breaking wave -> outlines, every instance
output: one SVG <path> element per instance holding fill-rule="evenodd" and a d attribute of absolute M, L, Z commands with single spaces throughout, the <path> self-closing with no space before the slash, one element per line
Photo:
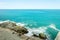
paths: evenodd
<path fill-rule="evenodd" d="M 54 24 L 51 24 L 47 26 L 44 26 L 36 28 L 32 28 L 26 27 L 28 29 L 29 33 L 25 34 L 25 35 L 30 37 L 31 36 L 34 34 L 36 34 L 38 36 L 39 33 L 43 33 L 47 35 L 48 39 L 46 40 L 54 40 L 52 37 L 54 36 L 50 37 L 52 36 L 46 31 L 49 31 L 51 34 L 51 31 L 54 35 L 53 31 L 59 31 L 60 31 L 59 28 L 58 30 Z M 50 29 L 49 28 L 54 30 L 52 31 L 50 30 L 49 30 Z"/>
<path fill-rule="evenodd" d="M 52 24 L 47 27 L 49 27 L 57 31 L 60 31 L 60 30 L 56 28 L 56 25 Z"/>

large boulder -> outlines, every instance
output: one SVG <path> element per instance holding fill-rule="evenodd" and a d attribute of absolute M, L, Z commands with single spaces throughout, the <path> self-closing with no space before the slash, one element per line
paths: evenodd
<path fill-rule="evenodd" d="M 20 26 L 16 26 L 11 30 L 13 30 L 18 33 L 20 34 L 18 35 L 22 34 L 24 34 L 28 33 L 28 30 L 25 28 Z"/>
<path fill-rule="evenodd" d="M 40 35 L 33 34 L 34 37 L 37 37 L 41 39 L 45 39 L 43 40 L 47 39 L 47 36 L 43 33 L 38 34 Z"/>
<path fill-rule="evenodd" d="M 20 34 L 24 34 L 28 33 L 28 32 L 26 28 L 21 25 L 23 24 L 16 25 L 18 24 L 12 21 L 3 21 L 1 22 L 0 23 L 0 27 L 7 28 L 11 29 L 9 30 L 14 30 L 16 32 Z"/>
<path fill-rule="evenodd" d="M 47 37 L 44 33 L 40 33 L 39 36 L 39 38 L 43 39 L 47 39 Z"/>
<path fill-rule="evenodd" d="M 7 28 L 11 28 L 17 25 L 16 24 L 15 22 L 7 21 L 2 21 L 4 22 L 0 23 L 0 27 Z"/>

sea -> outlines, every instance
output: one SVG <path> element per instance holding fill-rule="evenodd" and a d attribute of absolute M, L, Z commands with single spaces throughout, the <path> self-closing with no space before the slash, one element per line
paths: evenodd
<path fill-rule="evenodd" d="M 49 37 L 49 39 L 47 40 L 54 40 L 56 37 L 60 29 L 60 9 L 0 9 L 0 21 L 3 20 L 1 21 L 9 20 L 17 22 L 23 23 L 27 25 L 26 27 L 29 28 L 33 29 L 33 31 L 38 32 L 42 32 L 46 33 Z"/>

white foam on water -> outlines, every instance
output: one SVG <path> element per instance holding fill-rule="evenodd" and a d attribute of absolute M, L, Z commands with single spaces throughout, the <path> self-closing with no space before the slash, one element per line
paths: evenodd
<path fill-rule="evenodd" d="M 59 28 L 58 30 L 54 24 L 50 24 L 52 25 L 49 25 L 49 27 L 55 30 L 60 31 Z"/>
<path fill-rule="evenodd" d="M 14 21 L 6 20 L 4 21 L 0 21 L 0 25 L 2 23 L 9 22 L 16 23 Z"/>
<path fill-rule="evenodd" d="M 47 28 L 48 27 L 44 27 L 34 28 L 28 28 L 30 27 L 27 28 L 29 32 L 26 34 L 25 35 L 30 37 L 31 36 L 34 34 L 38 35 L 37 36 L 41 33 L 45 33 Z"/>
<path fill-rule="evenodd" d="M 31 37 L 33 35 L 32 30 L 33 29 L 31 29 L 28 27 L 27 26 L 28 32 L 27 34 L 24 34 L 29 37 Z"/>
<path fill-rule="evenodd" d="M 11 20 L 7 20 L 3 21 L 0 21 L 0 24 L 5 22 L 9 22 Z"/>
<path fill-rule="evenodd" d="M 23 27 L 26 25 L 22 23 L 16 23 L 16 25 Z"/>
<path fill-rule="evenodd" d="M 16 25 L 23 27 L 27 24 L 21 23 L 17 23 L 13 21 L 7 20 L 4 21 L 0 21 L 0 24 L 7 22 L 16 23 Z"/>
<path fill-rule="evenodd" d="M 45 33 L 47 35 L 48 39 L 46 40 L 52 40 L 50 35 L 48 34 L 46 30 L 48 29 L 48 27 L 53 29 L 57 31 L 60 31 L 59 28 L 58 30 L 54 24 L 52 24 L 48 26 L 45 26 L 37 28 L 31 28 L 27 27 L 27 28 L 29 32 L 30 33 L 24 34 L 29 37 L 30 37 L 34 34 L 36 34 L 38 37 L 39 33 Z"/>

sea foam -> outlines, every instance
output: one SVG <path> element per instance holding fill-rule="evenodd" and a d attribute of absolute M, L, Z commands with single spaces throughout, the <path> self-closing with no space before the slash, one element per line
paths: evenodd
<path fill-rule="evenodd" d="M 57 31 L 60 31 L 60 30 L 56 28 L 56 25 L 52 24 L 47 27 L 49 27 Z"/>
<path fill-rule="evenodd" d="M 34 34 L 38 35 L 37 36 L 41 33 L 45 33 L 47 28 L 48 27 L 43 27 L 35 28 L 31 28 L 27 27 L 27 28 L 29 32 L 30 33 L 25 34 L 25 35 L 30 37 L 31 36 Z"/>
<path fill-rule="evenodd" d="M 50 37 L 52 36 L 47 32 L 47 28 L 48 29 L 50 28 L 59 32 L 60 30 L 56 28 L 56 25 L 52 24 L 51 24 L 47 26 L 44 26 L 36 28 L 32 28 L 26 27 L 28 29 L 29 33 L 25 34 L 26 36 L 30 37 L 34 34 L 38 36 L 40 33 L 43 33 L 47 35 L 48 39 L 46 40 L 54 40 Z M 48 30 L 48 31 L 49 31 L 50 30 Z"/>

